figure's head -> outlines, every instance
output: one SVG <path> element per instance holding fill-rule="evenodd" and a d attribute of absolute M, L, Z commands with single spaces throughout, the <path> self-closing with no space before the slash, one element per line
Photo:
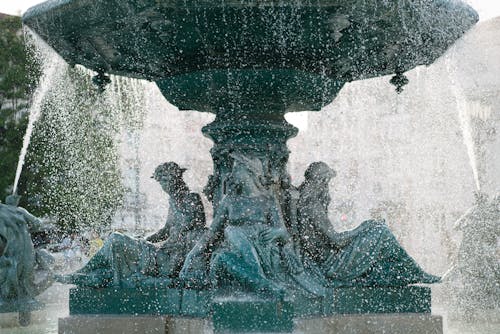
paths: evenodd
<path fill-rule="evenodd" d="M 16 206 L 16 208 L 19 204 L 19 203 L 21 196 L 14 194 L 10 194 L 12 195 L 8 195 L 5 200 L 5 204 L 12 206 Z"/>
<path fill-rule="evenodd" d="M 306 170 L 304 175 L 306 181 L 326 182 L 327 183 L 334 177 L 336 176 L 336 172 L 325 163 L 323 162 L 312 162 Z"/>
<path fill-rule="evenodd" d="M 153 174 L 152 178 L 159 182 L 163 189 L 168 193 L 172 193 L 182 189 L 179 189 L 185 186 L 182 178 L 183 174 L 186 170 L 185 168 L 181 168 L 177 163 L 173 162 L 167 162 L 157 166 Z"/>
<path fill-rule="evenodd" d="M 255 195 L 266 191 L 266 185 L 264 171 L 262 163 L 258 158 L 245 156 L 239 153 L 230 154 L 233 159 L 233 165 L 230 177 L 227 181 L 229 189 L 241 193 L 248 195 Z"/>

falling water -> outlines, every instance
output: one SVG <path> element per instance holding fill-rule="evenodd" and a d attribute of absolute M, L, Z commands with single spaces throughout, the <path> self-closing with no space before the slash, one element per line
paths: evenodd
<path fill-rule="evenodd" d="M 129 152 L 136 152 L 137 140 L 130 142 L 130 135 L 141 129 L 145 112 L 143 97 L 146 89 L 145 82 L 134 79 L 111 76 L 111 82 L 102 93 L 98 94 L 90 80 L 95 73 L 78 65 L 72 68 L 34 33 L 26 28 L 25 35 L 26 43 L 34 52 L 34 59 L 40 63 L 41 76 L 32 98 L 27 129 L 25 134 L 17 168 L 13 193 L 19 192 L 19 181 L 22 173 L 26 173 L 27 186 L 26 191 L 32 204 L 39 209 L 48 211 L 64 227 L 67 221 L 75 222 L 76 225 L 85 223 L 86 227 L 109 224 L 111 219 L 119 219 L 120 213 L 136 212 L 140 193 L 135 181 L 138 171 L 134 157 Z"/>
<path fill-rule="evenodd" d="M 457 107 L 460 126 L 462 131 L 463 141 L 466 147 L 470 165 L 472 170 L 477 191 L 481 191 L 479 176 L 477 156 L 475 151 L 472 130 L 471 119 L 467 109 L 467 103 L 464 95 L 459 86 L 460 83 L 452 79 L 451 78 L 452 83 L 450 87 L 455 98 Z M 451 63 L 451 59 L 454 58 L 454 52 L 450 57 L 446 58 L 446 67 L 449 74 L 456 73 L 457 69 L 452 67 Z"/>
<path fill-rule="evenodd" d="M 477 190 L 481 190 L 480 187 L 479 175 L 476 155 L 474 147 L 474 143 L 472 135 L 472 131 L 471 120 L 469 115 L 467 111 L 467 106 L 464 97 L 459 94 L 458 90 L 455 85 L 452 85 L 454 93 L 456 97 L 457 104 L 458 114 L 459 119 L 462 130 L 464 143 L 466 147 L 469 158 L 469 162 L 471 166 Z"/>
<path fill-rule="evenodd" d="M 37 58 L 41 60 L 42 68 L 42 75 L 38 86 L 34 93 L 33 98 L 29 112 L 29 120 L 18 162 L 13 189 L 13 194 L 17 193 L 17 188 L 23 167 L 33 131 L 36 122 L 40 116 L 43 99 L 49 90 L 57 80 L 57 77 L 61 75 L 60 71 L 56 71 L 64 62 L 58 55 L 54 53 L 46 43 L 33 32 L 27 28 L 25 28 L 24 33 L 27 47 L 34 48 Z"/>

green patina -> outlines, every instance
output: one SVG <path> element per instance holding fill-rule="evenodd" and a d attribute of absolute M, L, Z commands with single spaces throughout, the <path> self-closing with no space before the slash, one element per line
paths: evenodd
<path fill-rule="evenodd" d="M 31 238 L 31 232 L 37 232 L 43 230 L 42 222 L 23 208 L 18 207 L 19 196 L 11 195 L 6 198 L 6 204 L 0 203 L 0 313 L 19 312 L 20 324 L 24 326 L 29 325 L 30 319 L 30 312 L 42 308 L 42 304 L 38 302 L 35 298 L 52 284 L 53 280 L 50 274 L 42 279 L 35 282 L 35 268 L 42 269 L 42 255 L 35 250 Z"/>
<path fill-rule="evenodd" d="M 321 317 L 344 314 L 416 313 L 429 313 L 431 309 L 430 297 L 431 293 L 429 287 L 410 286 L 397 288 L 383 287 L 351 287 L 330 289 L 326 297 L 297 297 L 283 300 L 244 295 L 230 296 L 216 296 L 213 291 L 203 291 L 179 289 L 154 289 L 150 288 L 132 289 L 108 288 L 103 289 L 77 288 L 70 290 L 70 313 L 74 315 L 92 314 L 145 315 L 165 315 L 175 317 L 198 317 L 212 320 L 215 331 L 277 332 L 292 331 L 294 320 L 301 318 Z"/>
<path fill-rule="evenodd" d="M 119 0 L 67 0 L 46 2 L 29 10 L 23 18 L 24 23 L 36 32 L 70 64 L 79 64 L 98 72 L 94 82 L 103 90 L 107 80 L 105 72 L 155 81 L 167 100 L 181 109 L 216 113 L 216 120 L 201 131 L 216 143 L 211 150 L 215 169 L 203 191 L 214 207 L 214 219 L 208 230 L 196 234 L 200 226 L 190 225 L 190 217 L 204 215 L 202 206 L 194 205 L 190 196 L 179 198 L 167 187 L 175 211 L 169 225 L 179 227 L 161 233 L 176 237 L 162 246 L 161 251 L 146 241 L 122 237 L 112 238 L 102 252 L 78 273 L 58 279 L 80 285 L 70 296 L 71 314 L 168 314 L 178 316 L 213 317 L 215 330 L 291 331 L 293 318 L 350 313 L 430 312 L 430 289 L 410 285 L 416 283 L 436 283 L 440 278 L 425 273 L 401 247 L 383 221 L 368 221 L 351 231 L 337 233 L 328 219 L 328 183 L 337 174 L 324 163 L 313 163 L 305 173 L 305 181 L 299 188 L 292 185 L 287 170 L 289 152 L 285 142 L 298 131 L 284 120 L 285 112 L 308 110 L 316 111 L 332 101 L 346 82 L 395 73 L 393 82 L 399 92 L 408 81 L 402 73 L 417 66 L 431 64 L 457 39 L 477 21 L 477 13 L 460 1 L 436 0 L 379 1 L 375 0 L 289 1 Z M 117 249 L 138 249 L 134 256 L 126 256 Z M 123 272 L 133 263 L 142 263 L 135 272 Z M 180 246 L 194 242 L 189 252 Z M 138 261 L 134 257 L 143 253 L 149 254 Z"/>

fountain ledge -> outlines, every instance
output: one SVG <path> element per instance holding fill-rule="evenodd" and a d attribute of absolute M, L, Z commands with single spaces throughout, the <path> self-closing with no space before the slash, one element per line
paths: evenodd
<path fill-rule="evenodd" d="M 251 295 L 223 297 L 219 294 L 206 290 L 177 289 L 171 288 L 159 289 L 154 287 L 137 289 L 105 288 L 101 289 L 85 288 L 75 288 L 70 290 L 70 317 L 59 320 L 59 333 L 87 334 L 93 332 L 94 325 L 99 323 L 99 333 L 108 333 L 105 328 L 116 330 L 110 323 L 130 323 L 125 328 L 132 330 L 138 325 L 143 333 L 155 333 L 154 329 L 175 326 L 185 328 L 179 333 L 236 332 L 281 332 L 294 333 L 302 328 L 307 333 L 311 332 L 308 328 L 342 327 L 352 323 L 353 328 L 367 326 L 372 323 L 382 332 L 399 324 L 406 328 L 419 328 L 420 332 L 433 333 L 442 333 L 442 318 L 430 314 L 431 302 L 431 292 L 429 287 L 417 286 L 401 287 L 347 287 L 330 289 L 327 297 L 302 297 L 279 299 L 264 299 Z M 177 333 L 174 329 L 166 333 Z M 84 325 L 87 321 L 93 325 Z"/>

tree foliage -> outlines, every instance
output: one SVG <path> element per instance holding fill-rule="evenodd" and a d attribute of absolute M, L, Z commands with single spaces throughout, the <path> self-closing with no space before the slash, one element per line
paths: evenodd
<path fill-rule="evenodd" d="M 23 37 L 21 19 L 13 16 L 8 16 L 0 20 L 0 198 L 3 199 L 11 189 L 14 179 L 20 151 L 27 123 L 27 117 L 26 108 L 31 98 L 31 94 L 40 74 L 40 68 L 34 60 L 30 51 L 26 49 Z"/>
<path fill-rule="evenodd" d="M 80 69 L 67 67 L 59 83 L 49 90 L 43 102 L 41 116 L 36 125 L 26 163 L 26 171 L 21 178 L 29 200 L 28 207 L 39 215 L 50 216 L 63 230 L 72 231 L 88 228 L 100 228 L 110 224 L 117 207 L 121 203 L 123 190 L 120 171 L 118 167 L 119 158 L 117 146 L 117 136 L 119 132 L 119 112 L 110 105 L 106 95 L 98 92 L 91 82 L 91 76 Z"/>
<path fill-rule="evenodd" d="M 26 48 L 23 36 L 21 18 L 13 16 L 0 19 L 0 110 L 8 103 L 11 109 L 18 110 L 26 106 L 31 92 L 38 79 L 40 70 L 30 50 Z"/>
<path fill-rule="evenodd" d="M 32 88 L 37 86 L 43 93 L 40 116 L 35 125 L 17 192 L 22 195 L 21 204 L 37 216 L 49 217 L 64 230 L 71 232 L 87 228 L 101 228 L 110 224 L 117 209 L 122 202 L 124 189 L 119 168 L 118 136 L 123 128 L 140 127 L 142 110 L 138 108 L 137 94 L 131 94 L 130 83 L 119 79 L 112 85 L 117 91 L 100 93 L 92 83 L 92 74 L 81 68 L 71 68 L 48 48 L 41 46 L 36 38 L 23 39 L 20 17 L 9 17 L 0 21 L 0 196 L 5 197 L 11 190 L 28 120 L 27 107 L 31 104 Z M 41 76 L 41 67 L 45 68 L 45 75 Z"/>

